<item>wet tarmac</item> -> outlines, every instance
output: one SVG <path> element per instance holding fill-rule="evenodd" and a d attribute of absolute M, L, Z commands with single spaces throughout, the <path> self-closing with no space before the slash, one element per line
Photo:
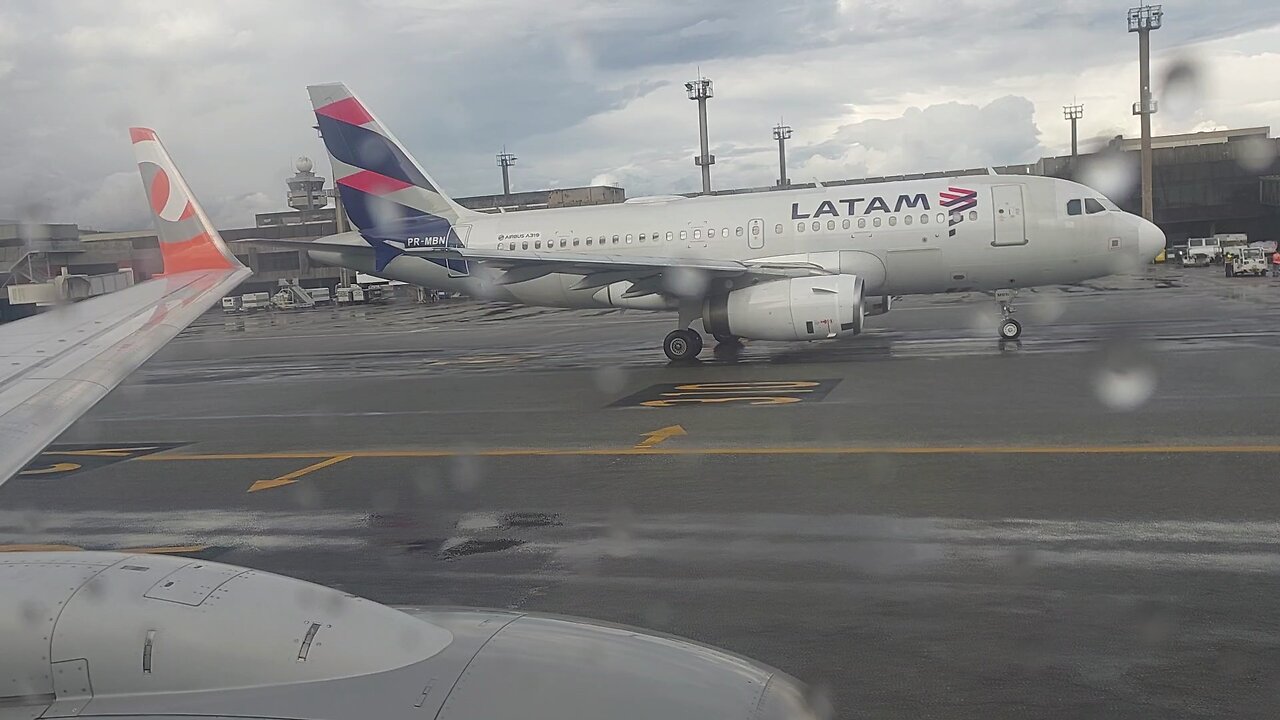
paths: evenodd
<path fill-rule="evenodd" d="M 1280 280 L 1222 277 L 1216 271 L 1160 268 L 1138 275 L 1020 295 L 1021 343 L 996 341 L 994 304 L 980 297 L 908 298 L 856 339 L 809 345 L 758 343 L 690 365 L 668 365 L 659 346 L 673 319 L 639 313 L 564 311 L 459 303 L 331 309 L 246 317 L 208 314 L 99 405 L 24 475 L 0 488 L 0 543 L 179 552 L 298 576 L 396 605 L 467 604 L 567 613 L 665 630 L 757 657 L 815 685 L 844 717 L 1272 717 L 1280 697 L 1280 319 Z"/>

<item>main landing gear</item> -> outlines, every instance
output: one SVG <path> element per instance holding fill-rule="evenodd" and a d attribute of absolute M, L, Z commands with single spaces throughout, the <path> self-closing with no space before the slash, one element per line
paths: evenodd
<path fill-rule="evenodd" d="M 1017 290 L 996 290 L 995 297 L 1001 308 L 1002 320 L 998 329 L 999 336 L 1002 341 L 1015 340 L 1019 338 L 1022 332 L 1022 325 L 1011 316 L 1015 311 L 1013 304 L 1013 300 L 1017 294 Z"/>
<path fill-rule="evenodd" d="M 701 305 L 695 301 L 687 300 L 680 303 L 677 329 L 668 334 L 664 340 L 663 349 L 668 358 L 674 362 L 687 362 L 695 360 L 703 348 L 704 344 L 702 335 L 690 327 L 701 314 Z"/>
<path fill-rule="evenodd" d="M 696 358 L 703 348 L 704 343 L 701 334 L 691 328 L 684 328 L 673 331 L 666 336 L 663 348 L 665 353 L 670 360 L 677 362 L 691 361 Z"/>

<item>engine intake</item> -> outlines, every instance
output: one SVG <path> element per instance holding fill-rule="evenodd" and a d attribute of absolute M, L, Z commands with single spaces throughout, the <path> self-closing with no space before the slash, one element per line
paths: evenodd
<path fill-rule="evenodd" d="M 764 340 L 815 340 L 857 334 L 862 331 L 865 314 L 863 280 L 855 274 L 832 275 L 783 279 L 732 291 L 726 294 L 709 297 L 704 303 L 703 320 L 706 330 L 712 334 Z"/>

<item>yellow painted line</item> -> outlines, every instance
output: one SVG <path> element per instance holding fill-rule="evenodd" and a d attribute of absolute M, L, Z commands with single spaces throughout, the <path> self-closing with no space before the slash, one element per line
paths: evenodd
<path fill-rule="evenodd" d="M 1280 444 L 1261 445 L 1096 445 L 1066 446 L 882 446 L 709 447 L 701 448 L 661 447 L 559 448 L 501 448 L 470 450 L 440 449 L 408 449 L 234 453 L 158 454 L 133 458 L 132 462 L 310 459 L 327 459 L 284 477 L 293 478 L 349 458 L 414 458 L 669 455 L 732 455 L 755 456 L 783 455 L 989 455 L 1090 454 L 1280 454 Z"/>
<path fill-rule="evenodd" d="M 297 479 L 308 474 L 350 459 L 352 455 L 346 454 L 334 456 L 322 461 L 273 479 L 257 481 L 251 485 L 247 492 L 254 492 L 283 486 L 295 483 Z"/>
<path fill-rule="evenodd" d="M 51 455 L 125 458 L 134 453 L 148 451 L 158 449 L 152 445 L 151 447 L 115 448 L 109 448 L 85 450 L 55 450 L 47 451 L 42 454 Z"/>
<path fill-rule="evenodd" d="M 633 446 L 633 449 L 646 449 L 651 448 L 661 443 L 670 438 L 688 435 L 682 425 L 676 425 L 668 426 L 652 431 L 643 434 L 645 439 Z"/>
<path fill-rule="evenodd" d="M 20 475 L 39 475 L 73 471 L 83 467 L 77 463 L 65 462 L 67 463 L 55 463 L 47 467 L 23 470 L 18 473 Z"/>

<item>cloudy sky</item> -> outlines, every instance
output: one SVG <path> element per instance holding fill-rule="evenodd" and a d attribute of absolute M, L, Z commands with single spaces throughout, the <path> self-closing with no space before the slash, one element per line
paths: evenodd
<path fill-rule="evenodd" d="M 1136 36 L 1127 34 L 1123 0 L 562 0 L 340 0 L 6 2 L 0 9 L 0 158 L 0 217 L 111 229 L 142 228 L 149 223 L 125 128 L 136 123 L 156 128 L 214 219 L 224 227 L 252 225 L 254 212 L 284 209 L 284 180 L 298 155 L 311 155 L 324 176 L 329 167 L 315 134 L 305 84 L 339 80 L 353 87 L 446 189 L 458 196 L 501 190 L 493 155 L 504 146 L 520 157 L 512 179 L 515 190 L 616 182 L 632 196 L 698 190 L 696 112 L 682 85 L 700 71 L 716 83 L 710 114 L 715 187 L 764 186 L 776 180 L 776 149 L 770 130 L 780 117 L 795 129 L 788 162 L 792 179 L 826 179 L 1030 161 L 1070 149 L 1062 104 L 1084 103 L 1081 136 L 1088 146 L 1113 135 L 1138 133 L 1130 108 L 1137 95 Z M 1154 78 L 1162 109 L 1155 121 L 1156 133 L 1273 124 L 1280 118 L 1280 5 L 1273 0 L 1172 0 L 1164 4 L 1166 27 L 1153 35 Z M 1171 67 L 1194 68 L 1186 82 L 1162 82 Z"/>

